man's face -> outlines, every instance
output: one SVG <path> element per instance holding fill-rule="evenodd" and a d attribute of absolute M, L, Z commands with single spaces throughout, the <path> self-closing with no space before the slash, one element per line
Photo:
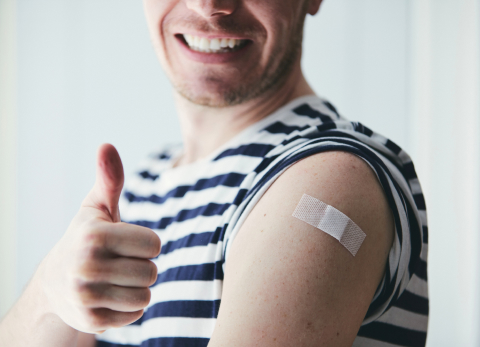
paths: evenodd
<path fill-rule="evenodd" d="M 303 24 L 307 9 L 308 0 L 144 0 L 145 11 L 154 47 L 165 71 L 178 93 L 196 104 L 218 107 L 236 105 L 255 98 L 282 86 L 292 71 L 292 67 L 300 60 Z"/>

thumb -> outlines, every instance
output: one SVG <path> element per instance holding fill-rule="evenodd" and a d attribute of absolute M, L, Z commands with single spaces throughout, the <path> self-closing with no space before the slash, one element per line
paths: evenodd
<path fill-rule="evenodd" d="M 120 215 L 118 205 L 118 203 L 124 182 L 124 174 L 122 162 L 118 153 L 114 146 L 110 144 L 104 144 L 99 147 L 97 155 L 96 175 L 96 179 L 94 187 L 87 198 L 90 205 L 101 210 L 111 217 L 112 222 L 120 222 Z"/>

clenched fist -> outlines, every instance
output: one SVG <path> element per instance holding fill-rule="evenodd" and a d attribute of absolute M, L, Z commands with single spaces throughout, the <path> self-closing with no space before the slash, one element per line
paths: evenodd
<path fill-rule="evenodd" d="M 157 266 L 148 259 L 159 255 L 161 246 L 160 238 L 151 229 L 120 222 L 118 202 L 123 186 L 124 178 L 122 162 L 116 150 L 112 145 L 105 144 L 99 147 L 97 165 L 97 178 L 94 186 L 83 202 L 78 213 L 74 218 L 65 234 L 43 261 L 41 281 L 49 306 L 65 323 L 78 330 L 89 333 L 99 333 L 109 328 L 124 326 L 137 320 L 142 316 L 144 307 L 148 305 L 151 296 L 149 286 L 155 282 L 157 277 Z"/>

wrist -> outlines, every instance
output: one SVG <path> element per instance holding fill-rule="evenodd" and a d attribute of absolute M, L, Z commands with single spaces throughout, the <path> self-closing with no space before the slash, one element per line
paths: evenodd
<path fill-rule="evenodd" d="M 48 258 L 48 254 L 47 257 L 43 259 L 34 275 L 31 280 L 26 290 L 30 293 L 27 294 L 35 301 L 40 315 L 45 316 L 54 313 L 49 297 L 48 292 L 47 266 Z"/>
<path fill-rule="evenodd" d="M 78 332 L 64 323 L 62 319 L 56 314 L 48 298 L 46 291 L 48 278 L 45 277 L 45 261 L 42 262 L 22 294 L 19 299 L 2 321 L 0 325 L 0 345 L 11 346 L 70 346 L 75 345 L 78 334 Z"/>

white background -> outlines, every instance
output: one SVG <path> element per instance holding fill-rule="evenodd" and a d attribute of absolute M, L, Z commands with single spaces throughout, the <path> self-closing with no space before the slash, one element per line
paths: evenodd
<path fill-rule="evenodd" d="M 114 143 L 121 154 L 127 174 L 133 171 L 137 162 L 150 151 L 165 143 L 181 140 L 170 86 L 152 51 L 140 1 L 96 0 L 71 1 L 53 0 L 0 0 L 0 284 L 0 316 L 6 312 L 34 272 L 37 265 L 62 235 L 94 181 L 95 152 L 98 145 L 104 142 Z M 428 346 L 479 346 L 480 340 L 477 329 L 480 325 L 480 222 L 480 106 L 480 49 L 479 0 L 325 0 L 319 15 L 306 21 L 303 68 L 308 80 L 319 94 L 328 98 L 348 118 L 359 121 L 388 137 L 412 154 L 425 190 L 430 223 L 429 275 L 431 306 Z"/>

